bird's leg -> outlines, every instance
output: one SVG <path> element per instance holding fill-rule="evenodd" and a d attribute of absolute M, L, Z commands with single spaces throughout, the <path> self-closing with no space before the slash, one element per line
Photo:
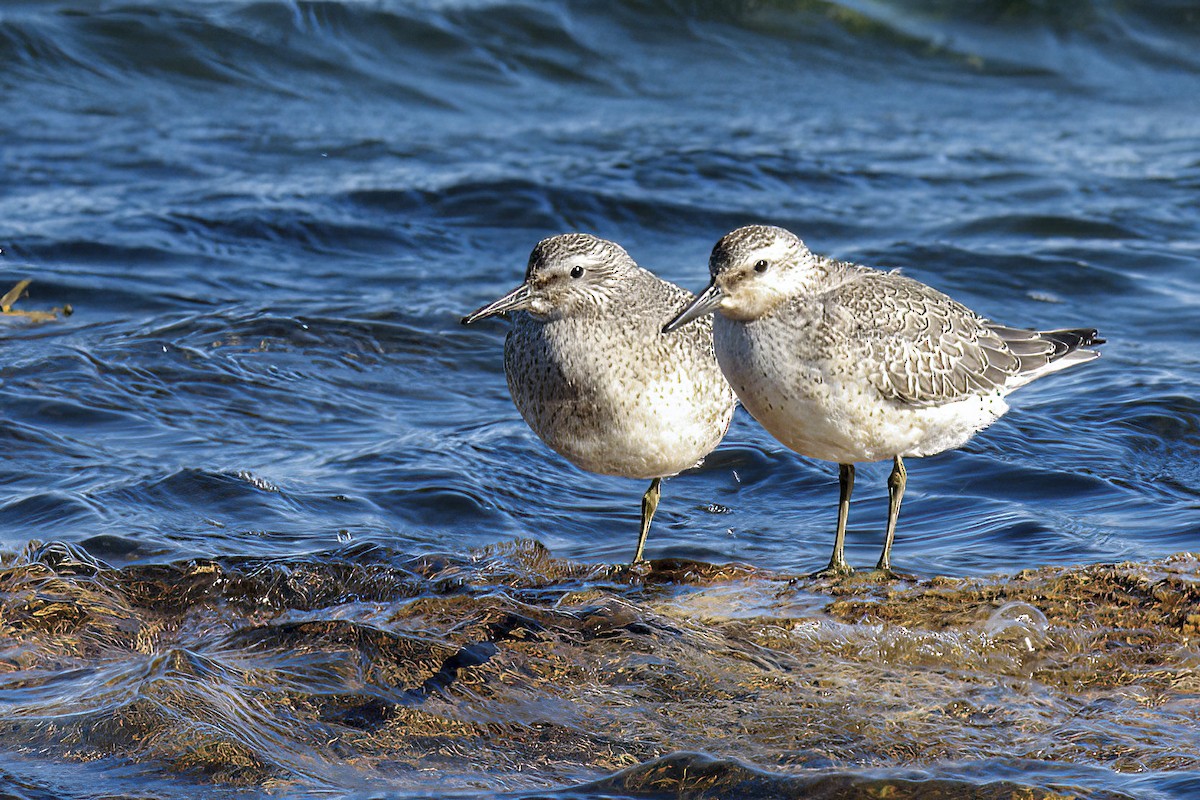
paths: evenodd
<path fill-rule="evenodd" d="M 850 500 L 854 484 L 855 466 L 851 464 L 839 464 L 839 481 L 840 489 L 837 527 L 833 552 L 828 567 L 814 574 L 814 577 L 839 577 L 852 574 L 853 570 L 846 561 L 844 555 L 844 541 Z"/>
<path fill-rule="evenodd" d="M 895 577 L 891 569 L 890 558 L 890 551 L 893 543 L 900 506 L 905 491 L 907 474 L 900 455 L 895 455 L 894 460 L 894 467 L 888 479 L 889 507 L 884 546 L 875 570 L 880 576 L 889 578 Z"/>
<path fill-rule="evenodd" d="M 640 536 L 632 563 L 637 564 L 644 561 L 643 554 L 651 522 L 659 503 L 661 478 L 654 478 L 642 498 L 642 511 Z"/>

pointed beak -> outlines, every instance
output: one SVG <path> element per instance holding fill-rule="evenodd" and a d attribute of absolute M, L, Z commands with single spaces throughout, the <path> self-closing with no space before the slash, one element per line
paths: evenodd
<path fill-rule="evenodd" d="M 724 296 L 720 288 L 713 282 L 673 319 L 662 328 L 663 333 L 671 333 L 691 321 L 707 314 L 715 312 L 720 306 Z"/>
<path fill-rule="evenodd" d="M 519 286 L 502 297 L 480 308 L 460 320 L 463 325 L 468 325 L 482 319 L 512 311 L 527 309 L 532 295 L 532 290 L 526 282 Z"/>

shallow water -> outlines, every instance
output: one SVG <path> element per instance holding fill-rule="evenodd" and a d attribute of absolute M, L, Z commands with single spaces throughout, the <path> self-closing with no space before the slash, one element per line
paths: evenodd
<path fill-rule="evenodd" d="M 889 791 L 1003 792 L 1064 786 L 1136 796 L 1188 797 L 1198 791 L 1195 622 L 1158 594 L 1195 578 L 1192 560 L 1161 561 L 1200 541 L 1200 151 L 1200 16 L 1186 2 L 958 5 L 949 3 L 470 2 L 42 2 L 0 7 L 0 290 L 32 277 L 22 309 L 72 305 L 75 314 L 42 325 L 3 318 L 0 351 L 0 585 L 0 776 L 29 796 L 336 794 L 548 793 L 560 797 L 724 793 L 792 796 Z M 507 396 L 502 368 L 503 321 L 462 329 L 458 317 L 516 284 L 536 240 L 572 228 L 619 240 L 640 263 L 693 290 L 705 284 L 707 252 L 719 234 L 753 220 L 787 225 L 817 251 L 903 270 L 1005 323 L 1045 327 L 1096 325 L 1108 340 L 1099 361 L 1020 390 L 1011 413 L 959 451 L 913 462 L 893 560 L 911 574 L 980 582 L 959 616 L 872 617 L 883 588 L 786 582 L 829 558 L 837 470 L 793 456 L 740 412 L 724 445 L 698 471 L 667 481 L 647 553 L 660 561 L 648 577 L 616 571 L 635 546 L 640 483 L 584 473 L 551 454 L 522 423 Z M 1084 582 L 1088 565 L 1133 561 L 1084 611 L 1055 609 L 1032 595 L 1040 667 L 988 626 L 1011 582 L 983 576 L 1065 565 Z M 860 468 L 846 551 L 852 564 L 873 564 L 883 537 L 886 466 Z M 1162 619 L 1132 620 L 1119 613 L 1128 596 L 1162 604 Z M 869 599 L 843 614 L 839 591 Z"/>

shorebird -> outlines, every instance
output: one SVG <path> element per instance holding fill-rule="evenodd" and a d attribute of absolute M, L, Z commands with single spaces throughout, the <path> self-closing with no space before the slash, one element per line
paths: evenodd
<path fill-rule="evenodd" d="M 1081 348 L 1104 343 L 1094 328 L 1036 331 L 996 324 L 935 289 L 908 277 L 813 254 L 795 234 L 778 227 L 754 225 L 735 230 L 717 241 L 709 261 L 711 281 L 705 290 L 662 329 L 667 333 L 715 311 L 714 344 L 718 362 L 744 407 L 770 434 L 798 454 L 839 464 L 840 497 L 834 548 L 829 565 L 817 575 L 846 575 L 853 571 L 844 558 L 845 531 L 856 463 L 892 459 L 887 526 L 877 574 L 892 577 L 890 554 L 907 477 L 903 457 L 933 455 L 960 446 L 1007 411 L 1006 394 L 1044 375 L 1097 358 L 1098 352 Z"/>
<path fill-rule="evenodd" d="M 464 325 L 498 314 L 514 313 L 514 323 L 505 340 L 505 371 L 510 394 L 522 417 L 545 443 L 576 466 L 601 474 L 652 480 L 642 499 L 641 527 L 633 562 L 641 562 L 651 521 L 658 505 L 661 480 L 698 464 L 720 442 L 729 427 L 736 401 L 716 361 L 712 346 L 711 321 L 701 319 L 669 337 L 661 332 L 662 320 L 694 296 L 638 266 L 620 245 L 584 233 L 567 233 L 539 241 L 530 255 L 524 282 L 514 290 L 462 319 Z"/>

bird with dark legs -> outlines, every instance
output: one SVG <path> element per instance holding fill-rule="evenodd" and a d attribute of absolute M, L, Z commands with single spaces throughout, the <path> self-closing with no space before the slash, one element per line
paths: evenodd
<path fill-rule="evenodd" d="M 663 327 L 668 333 L 715 311 L 714 346 L 720 367 L 746 409 L 770 434 L 798 454 L 839 464 L 840 495 L 834 547 L 830 563 L 818 575 L 842 576 L 853 572 L 844 555 L 846 524 L 857 463 L 890 459 L 894 465 L 888 481 L 889 507 L 883 547 L 875 572 L 879 577 L 893 577 L 890 555 L 907 478 L 904 457 L 931 455 L 958 447 L 1009 410 L 1004 396 L 1035 379 L 1096 358 L 1099 354 L 1087 348 L 1104 343 L 1094 328 L 1036 331 L 994 323 L 944 294 L 911 278 L 814 254 L 793 233 L 778 227 L 754 225 L 735 230 L 717 241 L 709 261 L 711 281 L 706 289 Z"/>

